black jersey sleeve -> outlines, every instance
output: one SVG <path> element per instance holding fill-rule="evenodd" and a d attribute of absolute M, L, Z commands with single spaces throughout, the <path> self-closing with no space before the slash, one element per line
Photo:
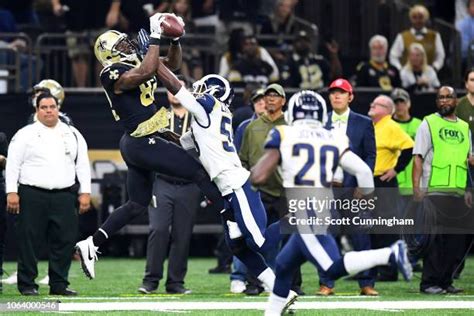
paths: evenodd
<path fill-rule="evenodd" d="M 100 76 L 100 79 L 102 84 L 105 89 L 112 89 L 113 91 L 113 86 L 118 79 L 119 79 L 122 74 L 129 70 L 132 67 L 124 64 L 116 63 L 104 68 Z"/>

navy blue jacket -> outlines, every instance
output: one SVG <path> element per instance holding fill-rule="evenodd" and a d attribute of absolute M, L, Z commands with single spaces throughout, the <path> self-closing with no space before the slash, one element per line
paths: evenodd
<path fill-rule="evenodd" d="M 371 119 L 366 116 L 350 111 L 346 135 L 348 136 L 350 143 L 350 149 L 357 155 L 370 167 L 372 171 L 374 170 L 376 155 L 376 145 L 374 131 L 374 127 Z M 355 177 L 344 171 L 344 176 L 343 187 L 357 187 L 357 181 Z M 326 125 L 326 129 L 332 129 L 332 111 L 328 115 L 328 121 Z"/>

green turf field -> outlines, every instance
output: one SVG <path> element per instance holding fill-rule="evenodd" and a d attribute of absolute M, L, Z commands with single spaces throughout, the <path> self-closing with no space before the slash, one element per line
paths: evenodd
<path fill-rule="evenodd" d="M 189 295 L 167 295 L 161 286 L 157 294 L 145 296 L 137 293 L 137 289 L 141 282 L 145 263 L 145 259 L 117 259 L 103 258 L 96 264 L 96 279 L 90 281 L 85 278 L 78 262 L 73 262 L 70 274 L 71 287 L 79 292 L 79 296 L 75 298 L 52 297 L 47 295 L 49 290 L 48 286 L 40 286 L 40 298 L 27 298 L 19 296 L 15 285 L 4 285 L 1 302 L 22 301 L 36 301 L 61 300 L 61 311 L 84 315 L 131 315 L 149 315 L 158 313 L 162 315 L 174 315 L 183 313 L 191 315 L 262 315 L 266 296 L 254 297 L 230 294 L 228 275 L 210 275 L 206 271 L 215 265 L 215 259 L 191 259 L 185 285 L 194 292 Z M 326 298 L 314 297 L 317 286 L 317 276 L 313 267 L 307 263 L 303 268 L 303 286 L 307 296 L 299 297 L 300 308 L 296 305 L 296 315 L 374 315 L 400 313 L 412 315 L 447 315 L 474 314 L 474 258 L 470 258 L 460 280 L 456 281 L 455 285 L 466 290 L 462 295 L 427 296 L 418 292 L 420 273 L 415 274 L 414 280 L 410 283 L 403 282 L 379 283 L 375 286 L 382 296 L 375 298 L 366 298 L 358 296 L 358 282 L 341 280 L 336 283 L 336 296 Z M 46 274 L 47 265 L 44 261 L 39 264 L 40 279 Z M 15 269 L 15 263 L 6 263 L 4 269 L 12 273 Z M 98 312 L 100 308 L 108 309 L 109 311 Z M 419 305 L 419 309 L 411 309 Z M 132 308 L 141 310 L 127 310 Z"/>

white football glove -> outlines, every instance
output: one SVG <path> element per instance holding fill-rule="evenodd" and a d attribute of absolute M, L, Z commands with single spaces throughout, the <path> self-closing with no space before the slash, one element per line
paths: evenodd
<path fill-rule="evenodd" d="M 160 39 L 161 37 L 162 30 L 161 25 L 164 19 L 165 15 L 161 13 L 157 13 L 155 14 L 149 18 L 150 22 L 150 37 L 153 38 Z"/>

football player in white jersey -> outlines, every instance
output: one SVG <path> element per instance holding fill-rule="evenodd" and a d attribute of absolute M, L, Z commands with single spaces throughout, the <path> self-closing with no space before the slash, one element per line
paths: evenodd
<path fill-rule="evenodd" d="M 193 84 L 194 92 L 193 94 L 180 84 L 177 78 L 165 65 L 161 64 L 158 69 L 157 76 L 163 84 L 180 102 L 185 108 L 193 114 L 193 120 L 191 124 L 191 132 L 199 158 L 212 180 L 216 184 L 227 203 L 226 209 L 222 214 L 226 236 L 226 240 L 231 250 L 268 289 L 272 289 L 274 284 L 275 276 L 262 257 L 271 247 L 275 247 L 280 240 L 279 223 L 275 223 L 266 228 L 267 222 L 266 213 L 259 194 L 251 186 L 249 178 L 250 172 L 243 168 L 233 143 L 232 134 L 232 116 L 229 107 L 233 97 L 233 90 L 227 80 L 217 75 L 208 75 Z M 188 147 L 185 142 L 189 135 L 183 135 L 182 140 L 183 147 Z"/>
<path fill-rule="evenodd" d="M 359 157 L 349 150 L 349 141 L 345 135 L 334 134 L 323 127 L 327 118 L 326 103 L 320 95 L 312 91 L 304 90 L 293 95 L 289 102 L 287 112 L 285 113 L 288 126 L 279 126 L 270 131 L 265 147 L 265 153 L 252 170 L 251 181 L 255 184 L 264 183 L 267 178 L 279 165 L 283 180 L 283 184 L 289 196 L 292 189 L 303 188 L 328 188 L 329 193 L 334 171 L 338 165 L 346 171 L 356 176 L 362 193 L 367 194 L 371 193 L 374 187 L 372 171 Z M 320 267 L 334 279 L 349 274 L 354 274 L 378 265 L 394 264 L 398 266 L 406 280 L 411 279 L 412 273 L 411 266 L 408 260 L 406 244 L 401 239 L 388 248 L 348 253 L 341 257 L 334 239 L 331 235 L 315 235 L 313 230 L 305 231 L 298 227 L 298 233 L 293 233 L 277 257 L 275 266 L 276 280 L 265 315 L 281 315 L 285 308 L 293 274 L 298 267 L 307 260 Z M 302 214 L 310 213 L 309 209 Z"/>

